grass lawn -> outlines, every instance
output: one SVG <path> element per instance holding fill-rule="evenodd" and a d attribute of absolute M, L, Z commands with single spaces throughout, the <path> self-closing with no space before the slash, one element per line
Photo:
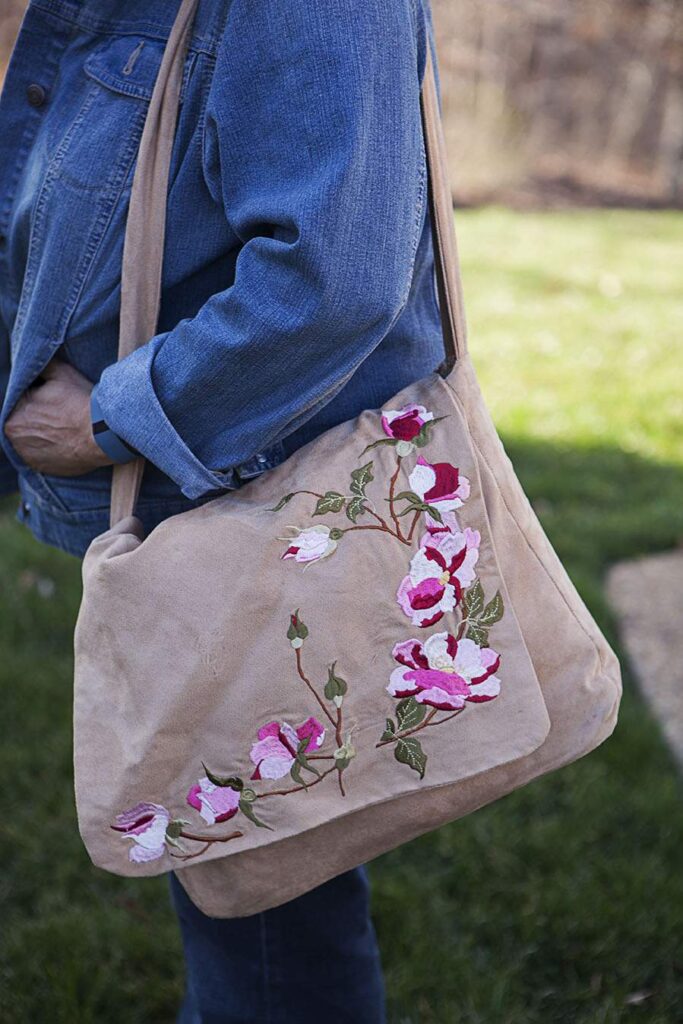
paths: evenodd
<path fill-rule="evenodd" d="M 680 783 L 657 730 L 628 678 L 621 722 L 614 739 L 590 757 L 472 816 L 374 862 L 375 908 L 394 1024 L 673 1024 L 683 1019 L 683 820 Z M 614 211 L 523 214 L 493 209 L 459 215 L 473 353 L 499 428 L 538 513 L 582 593 L 613 642 L 617 639 L 601 588 L 605 568 L 614 560 L 671 547 L 683 537 L 683 399 L 680 386 L 680 340 L 683 334 L 680 255 L 683 214 Z M 76 561 L 40 547 L 13 521 L 11 501 L 0 518 L 0 677 L 3 731 L 0 770 L 5 781 L 2 814 L 0 1020 L 9 1024 L 168 1024 L 182 989 L 179 945 L 164 882 L 119 880 L 91 869 L 76 833 L 71 784 L 71 635 L 80 591 Z"/>

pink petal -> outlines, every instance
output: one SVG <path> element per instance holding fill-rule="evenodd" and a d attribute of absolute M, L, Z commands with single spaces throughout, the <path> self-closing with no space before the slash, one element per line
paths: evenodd
<path fill-rule="evenodd" d="M 443 672 L 436 669 L 420 669 L 414 672 L 409 670 L 406 674 L 407 680 L 414 679 L 420 690 L 428 690 L 435 686 L 451 696 L 457 695 L 468 696 L 470 691 L 468 684 L 464 679 L 455 673 Z"/>
<path fill-rule="evenodd" d="M 437 463 L 431 465 L 436 477 L 434 485 L 424 496 L 427 503 L 433 500 L 451 498 L 455 497 L 458 489 L 459 481 L 459 472 L 457 468 L 448 463 Z"/>
<path fill-rule="evenodd" d="M 211 792 L 204 794 L 204 802 L 209 805 L 213 813 L 215 822 L 217 823 L 225 821 L 234 816 L 237 812 L 239 805 L 240 795 L 238 791 L 228 787 L 216 787 Z"/>
<path fill-rule="evenodd" d="M 449 694 L 438 687 L 433 687 L 427 690 L 421 691 L 414 697 L 418 703 L 430 705 L 441 710 L 456 710 L 464 707 L 465 702 L 465 698 L 458 694 Z"/>
<path fill-rule="evenodd" d="M 277 721 L 273 721 L 264 725 L 258 730 L 257 735 L 258 739 L 261 740 L 265 739 L 270 736 L 279 736 L 280 732 L 280 725 Z"/>
<path fill-rule="evenodd" d="M 325 729 L 321 723 L 314 717 L 310 717 L 296 728 L 296 735 L 300 741 L 308 737 L 308 742 L 305 751 L 311 752 L 320 747 L 324 741 Z"/>
<path fill-rule="evenodd" d="M 392 652 L 394 659 L 412 669 L 423 667 L 428 667 L 428 663 L 423 651 L 422 643 L 414 638 L 395 645 Z"/>
<path fill-rule="evenodd" d="M 437 578 L 425 579 L 415 587 L 411 588 L 409 592 L 409 599 L 411 608 L 416 609 L 431 609 L 440 602 L 444 594 L 444 586 L 438 582 Z"/>
<path fill-rule="evenodd" d="M 168 822 L 170 818 L 170 814 L 164 806 L 151 803 L 140 803 L 116 816 L 112 829 L 130 834 L 141 834 L 148 829 L 155 819 L 160 818 Z"/>
<path fill-rule="evenodd" d="M 165 844 L 150 849 L 134 843 L 129 850 L 129 861 L 136 863 L 143 863 L 158 859 L 164 855 L 165 851 Z"/>
<path fill-rule="evenodd" d="M 386 689 L 393 697 L 403 697 L 412 695 L 418 692 L 419 688 L 414 679 L 414 672 L 404 667 L 400 667 L 393 670 L 389 683 Z"/>
<path fill-rule="evenodd" d="M 499 679 L 495 676 L 491 676 L 479 683 L 471 683 L 471 694 L 466 698 L 469 702 L 477 703 L 491 700 L 498 696 L 501 688 Z"/>
<path fill-rule="evenodd" d="M 199 811 L 201 811 L 202 804 L 199 795 L 201 792 L 201 788 L 199 784 L 192 786 L 188 792 L 186 800 L 188 804 Z"/>

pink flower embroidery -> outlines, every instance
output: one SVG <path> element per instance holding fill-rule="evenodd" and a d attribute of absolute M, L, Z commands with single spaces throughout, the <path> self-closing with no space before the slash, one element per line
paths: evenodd
<path fill-rule="evenodd" d="M 123 833 L 124 837 L 132 839 L 133 843 L 129 850 L 129 858 L 132 862 L 139 863 L 151 861 L 163 856 L 165 849 L 166 830 L 170 821 L 170 814 L 163 806 L 151 803 L 141 803 L 118 815 L 112 829 Z"/>
<path fill-rule="evenodd" d="M 439 621 L 446 612 L 451 612 L 460 601 L 463 589 L 471 584 L 475 577 L 474 568 L 479 558 L 480 532 L 467 528 L 462 532 L 453 533 L 441 531 L 427 534 L 423 539 L 420 548 L 411 560 L 409 573 L 402 582 L 397 593 L 397 601 L 402 609 L 411 619 L 413 625 L 427 627 Z"/>
<path fill-rule="evenodd" d="M 400 410 L 387 410 L 382 413 L 382 427 L 387 436 L 398 441 L 411 441 L 418 436 L 424 424 L 434 419 L 433 413 L 427 411 L 422 405 L 409 405 Z"/>
<path fill-rule="evenodd" d="M 210 825 L 228 820 L 236 814 L 239 808 L 240 795 L 238 791 L 228 786 L 216 786 L 206 777 L 202 777 L 189 791 L 187 795 L 187 803 L 199 811 L 202 818 Z"/>
<path fill-rule="evenodd" d="M 427 514 L 426 517 L 426 528 L 429 535 L 436 535 L 442 533 L 457 533 L 461 532 L 461 527 L 457 517 L 454 511 L 446 511 L 441 513 L 441 522 L 439 523 Z"/>
<path fill-rule="evenodd" d="M 323 525 L 316 525 L 299 530 L 297 536 L 291 540 L 288 548 L 282 556 L 283 559 L 293 559 L 300 563 L 311 563 L 328 557 L 333 554 L 337 547 L 337 540 L 332 538 L 330 527 Z"/>
<path fill-rule="evenodd" d="M 429 464 L 423 456 L 419 456 L 415 466 L 409 476 L 410 487 L 422 500 L 436 508 L 443 517 L 444 513 L 450 513 L 461 506 L 470 495 L 470 484 L 468 479 L 460 474 L 457 468 L 448 463 Z M 428 526 L 441 526 L 428 513 L 426 517 Z"/>
<path fill-rule="evenodd" d="M 494 674 L 500 663 L 500 656 L 491 648 L 480 648 L 474 641 L 467 639 L 457 640 L 445 631 L 431 635 L 424 643 L 414 639 L 397 644 L 393 650 L 393 656 L 400 665 L 392 673 L 387 690 L 393 696 L 399 698 L 414 696 L 416 701 L 443 710 L 455 710 L 464 707 L 465 702 L 484 702 L 495 698 L 500 693 L 500 681 Z"/>
<path fill-rule="evenodd" d="M 321 723 L 313 717 L 309 717 L 306 721 L 294 728 L 286 723 L 271 722 L 260 728 L 257 734 L 258 740 L 252 747 L 250 757 L 256 767 L 251 779 L 280 779 L 288 774 L 294 762 L 299 745 L 303 739 L 308 739 L 303 753 L 310 755 L 324 743 L 325 730 Z"/>

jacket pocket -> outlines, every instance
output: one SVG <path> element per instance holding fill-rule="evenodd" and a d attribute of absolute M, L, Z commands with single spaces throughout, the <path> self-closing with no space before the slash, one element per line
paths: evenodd
<path fill-rule="evenodd" d="M 56 147 L 50 170 L 57 180 L 72 189 L 80 191 L 100 190 L 121 176 L 121 171 L 129 166 L 135 156 L 164 49 L 164 41 L 140 36 L 121 36 L 108 40 L 91 52 L 84 62 L 83 70 L 87 83 L 80 108 Z M 196 55 L 193 51 L 186 57 L 181 94 L 182 103 Z"/>

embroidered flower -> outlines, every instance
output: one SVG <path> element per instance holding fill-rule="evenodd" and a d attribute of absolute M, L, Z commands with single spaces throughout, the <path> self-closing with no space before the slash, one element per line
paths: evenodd
<path fill-rule="evenodd" d="M 297 530 L 297 535 L 291 540 L 288 548 L 282 556 L 283 559 L 292 559 L 301 563 L 311 563 L 328 557 L 333 554 L 337 547 L 338 541 L 341 534 L 339 530 L 332 530 L 327 526 L 321 524 Z"/>
<path fill-rule="evenodd" d="M 422 405 L 409 405 L 400 410 L 387 410 L 382 412 L 382 426 L 385 433 L 388 437 L 398 441 L 413 441 L 419 434 L 425 423 L 434 420 L 434 414 L 427 411 Z"/>
<path fill-rule="evenodd" d="M 446 612 L 451 612 L 460 601 L 463 589 L 473 582 L 479 553 L 480 533 L 467 528 L 462 532 L 446 532 L 426 533 L 420 548 L 411 560 L 409 573 L 402 582 L 397 593 L 397 601 L 402 609 L 411 619 L 413 625 L 427 627 L 439 621 Z"/>
<path fill-rule="evenodd" d="M 424 643 L 414 639 L 397 644 L 393 650 L 393 656 L 400 665 L 392 673 L 387 690 L 393 696 L 399 698 L 414 696 L 416 701 L 442 710 L 453 710 L 463 708 L 466 702 L 483 702 L 495 698 L 500 693 L 500 681 L 494 674 L 500 665 L 500 656 L 491 648 L 480 648 L 474 641 L 467 639 L 457 640 L 445 631 L 431 635 Z"/>
<path fill-rule="evenodd" d="M 252 746 L 250 757 L 256 767 L 251 779 L 279 779 L 288 774 L 295 760 L 301 740 L 307 740 L 303 752 L 308 755 L 319 749 L 324 741 L 325 730 L 321 723 L 312 716 L 295 728 L 286 723 L 271 722 L 263 726 L 257 733 L 258 741 Z"/>
<path fill-rule="evenodd" d="M 199 811 L 202 818 L 210 825 L 228 820 L 236 814 L 239 808 L 240 796 L 239 791 L 228 786 L 216 786 L 206 777 L 202 777 L 189 791 L 187 795 L 187 803 Z"/>
<path fill-rule="evenodd" d="M 134 841 L 129 850 L 129 858 L 132 862 L 141 863 L 157 859 L 165 853 L 166 830 L 170 822 L 170 814 L 163 806 L 151 803 L 141 803 L 118 815 L 115 824 L 110 827 Z"/>
<path fill-rule="evenodd" d="M 461 527 L 458 519 L 454 511 L 446 511 L 441 513 L 441 522 L 438 522 L 427 514 L 426 517 L 426 527 L 428 535 L 436 535 L 444 533 L 457 533 L 461 532 Z"/>
<path fill-rule="evenodd" d="M 460 507 L 470 494 L 469 480 L 460 474 L 457 468 L 448 463 L 429 464 L 423 456 L 419 456 L 415 466 L 409 476 L 409 483 L 412 490 L 425 502 L 436 508 L 443 518 L 444 514 L 452 512 Z M 426 512 L 428 527 L 442 526 Z"/>

